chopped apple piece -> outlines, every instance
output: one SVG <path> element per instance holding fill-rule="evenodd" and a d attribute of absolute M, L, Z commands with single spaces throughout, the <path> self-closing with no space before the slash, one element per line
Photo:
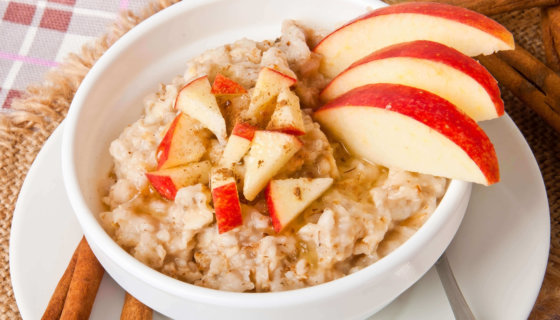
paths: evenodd
<path fill-rule="evenodd" d="M 367 85 L 353 89 L 322 107 L 315 112 L 314 118 L 344 144 L 353 153 L 367 160 L 381 165 L 395 167 L 410 171 L 463 180 L 489 185 L 499 181 L 499 166 L 493 145 L 482 129 L 469 117 L 446 100 L 432 93 L 419 89 L 402 85 L 381 83 Z"/>
<path fill-rule="evenodd" d="M 306 178 L 300 178 L 298 179 L 272 180 L 268 185 L 265 192 L 269 214 L 275 231 L 279 232 L 287 225 L 309 205 L 318 198 L 333 184 L 333 178 L 318 178 L 314 179 Z"/>
<path fill-rule="evenodd" d="M 389 6 L 372 11 L 351 21 L 328 35 L 314 48 L 314 52 L 323 55 L 320 71 L 332 78 L 348 67 L 352 63 L 378 49 L 398 43 L 416 40 L 429 40 L 442 43 L 454 48 L 469 56 L 487 55 L 500 50 L 509 50 L 515 47 L 512 34 L 500 24 L 485 16 L 470 10 L 445 4 L 427 2 L 423 3 L 412 2 Z"/>
<path fill-rule="evenodd" d="M 497 82 L 485 68 L 473 59 L 452 48 L 439 43 L 423 40 L 396 44 L 379 50 L 354 63 L 347 69 L 334 78 L 321 93 L 321 100 L 329 101 L 352 89 L 366 84 L 379 83 L 390 83 L 401 84 L 426 90 L 438 95 L 455 105 L 476 121 L 492 119 L 503 115 L 504 107 Z"/>
<path fill-rule="evenodd" d="M 257 128 L 247 123 L 239 122 L 234 127 L 232 131 L 232 134 L 245 139 L 249 141 L 252 141 L 257 130 Z"/>
<path fill-rule="evenodd" d="M 289 160 L 302 146 L 302 142 L 296 137 L 292 135 L 279 132 L 269 131 L 256 131 L 248 156 L 246 158 L 246 169 L 244 183 L 243 194 L 247 200 L 252 201 L 273 177 Z"/>
<path fill-rule="evenodd" d="M 207 75 L 194 80 L 187 84 L 180 90 L 175 102 L 175 108 L 181 111 L 200 122 L 216 136 L 221 144 L 225 144 L 227 135 L 225 122 L 218 105 L 215 97 L 211 92 L 211 87 Z"/>
<path fill-rule="evenodd" d="M 236 163 L 240 161 L 242 157 L 246 154 L 250 147 L 250 144 L 253 139 L 256 129 L 256 128 L 246 123 L 237 123 L 233 129 L 231 134 L 225 147 L 222 157 L 220 161 L 220 165 L 226 168 L 230 168 Z"/>
<path fill-rule="evenodd" d="M 199 183 L 204 184 L 208 184 L 211 165 L 209 161 L 200 162 L 177 167 L 150 172 L 146 173 L 146 177 L 154 189 L 162 196 L 170 200 L 174 200 L 177 192 L 180 189 L 187 186 Z"/>
<path fill-rule="evenodd" d="M 236 181 L 232 171 L 230 169 L 222 168 L 212 168 L 211 181 L 212 195 L 218 230 L 220 234 L 231 230 L 243 224 L 242 213 L 237 190 Z"/>
<path fill-rule="evenodd" d="M 278 131 L 295 135 L 301 135 L 305 134 L 305 129 L 298 96 L 292 91 L 285 87 L 278 95 L 276 108 L 266 129 L 269 130 Z"/>
<path fill-rule="evenodd" d="M 248 114 L 253 117 L 258 124 L 265 125 L 274 110 L 274 102 L 279 93 L 285 88 L 289 88 L 296 83 L 296 79 L 288 76 L 280 72 L 264 66 L 259 73 L 255 87 L 252 93 Z"/>
<path fill-rule="evenodd" d="M 204 144 L 197 137 L 193 135 L 191 122 L 195 121 L 189 118 L 184 113 L 179 113 L 170 125 L 158 147 L 156 155 L 158 163 L 157 170 L 165 169 L 197 161 L 204 155 L 205 151 Z"/>
<path fill-rule="evenodd" d="M 218 96 L 227 95 L 238 95 L 247 93 L 247 91 L 238 83 L 226 77 L 219 73 L 218 73 L 215 78 L 211 89 L 211 93 Z"/>

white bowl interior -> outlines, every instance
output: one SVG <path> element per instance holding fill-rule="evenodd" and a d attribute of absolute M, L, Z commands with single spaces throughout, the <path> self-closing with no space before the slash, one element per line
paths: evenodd
<path fill-rule="evenodd" d="M 208 49 L 246 37 L 259 40 L 279 37 L 282 20 L 287 18 L 302 20 L 322 28 L 331 29 L 343 22 L 383 4 L 376 1 L 338 0 L 275 1 L 243 0 L 232 1 L 222 0 L 204 1 L 192 0 L 179 3 L 157 14 L 128 33 L 101 58 L 87 76 L 75 97 L 66 122 L 63 144 L 63 167 L 65 184 L 74 209 L 93 250 L 104 265 L 115 263 L 126 271 L 140 275 L 143 281 L 162 290 L 187 299 L 195 299 L 208 303 L 250 308 L 258 303 L 261 308 L 284 305 L 308 303 L 338 292 L 349 292 L 368 277 L 381 274 L 399 264 L 402 283 L 392 294 L 392 299 L 420 277 L 443 251 L 455 233 L 464 213 L 470 192 L 470 184 L 457 181 L 452 182 L 442 204 L 433 216 L 413 238 L 390 255 L 391 259 L 383 259 L 367 270 L 321 286 L 286 292 L 253 295 L 223 292 L 193 286 L 167 277 L 141 264 L 114 243 L 95 220 L 103 209 L 98 191 L 100 176 L 108 173 L 112 164 L 108 151 L 110 142 L 115 139 L 126 126 L 139 118 L 143 109 L 142 99 L 148 94 L 156 91 L 159 83 L 169 82 L 173 76 L 183 74 L 186 60 Z M 406 259 L 432 240 L 438 242 L 432 250 L 431 259 L 423 259 L 418 265 L 406 263 Z M 127 289 L 126 284 L 112 273 L 118 283 Z M 244 11 L 238 8 L 253 8 Z M 446 226 L 445 232 L 438 232 Z"/>

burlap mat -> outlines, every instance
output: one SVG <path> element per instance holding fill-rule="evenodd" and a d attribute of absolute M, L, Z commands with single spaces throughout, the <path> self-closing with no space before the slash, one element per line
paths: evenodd
<path fill-rule="evenodd" d="M 13 102 L 13 112 L 0 114 L 0 186 L 0 267 L 0 319 L 15 319 L 20 317 L 13 295 L 9 271 L 8 254 L 10 229 L 13 211 L 19 191 L 31 163 L 47 138 L 64 118 L 76 89 L 85 75 L 94 63 L 112 43 L 138 23 L 151 15 L 176 1 L 170 0 L 160 0 L 138 14 L 126 13 L 121 16 L 106 35 L 83 49 L 80 54 L 69 56 L 66 62 L 46 75 L 45 81 L 40 85 L 29 87 L 24 98 Z M 560 165 L 560 135 L 544 123 L 537 115 L 511 95 L 509 91 L 502 89 L 507 111 L 525 136 L 536 157 L 545 181 L 550 205 L 552 226 L 551 254 L 543 287 L 531 316 L 532 319 L 557 319 L 560 314 Z M 518 43 L 544 61 L 544 57 L 540 33 L 540 12 L 537 8 L 518 12 L 514 12 L 494 17 L 513 32 Z"/>

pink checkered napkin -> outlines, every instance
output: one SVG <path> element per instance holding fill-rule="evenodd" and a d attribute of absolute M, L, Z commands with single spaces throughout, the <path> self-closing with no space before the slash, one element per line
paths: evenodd
<path fill-rule="evenodd" d="M 78 52 L 83 44 L 103 34 L 111 23 L 117 18 L 119 11 L 129 9 L 136 11 L 153 1 L 151 0 L 49 0 L 45 1 L 31 0 L 24 0 L 12 1 L 0 0 L 0 67 L 0 113 L 10 107 L 11 101 L 15 98 L 20 96 L 28 85 L 39 82 L 47 70 L 58 65 L 69 52 Z"/>

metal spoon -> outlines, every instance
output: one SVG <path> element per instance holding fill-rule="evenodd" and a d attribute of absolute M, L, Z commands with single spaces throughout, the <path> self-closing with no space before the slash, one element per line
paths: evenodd
<path fill-rule="evenodd" d="M 458 320 L 472 320 L 476 319 L 473 314 L 458 285 L 451 269 L 445 251 L 435 264 L 439 276 L 455 317 Z"/>

